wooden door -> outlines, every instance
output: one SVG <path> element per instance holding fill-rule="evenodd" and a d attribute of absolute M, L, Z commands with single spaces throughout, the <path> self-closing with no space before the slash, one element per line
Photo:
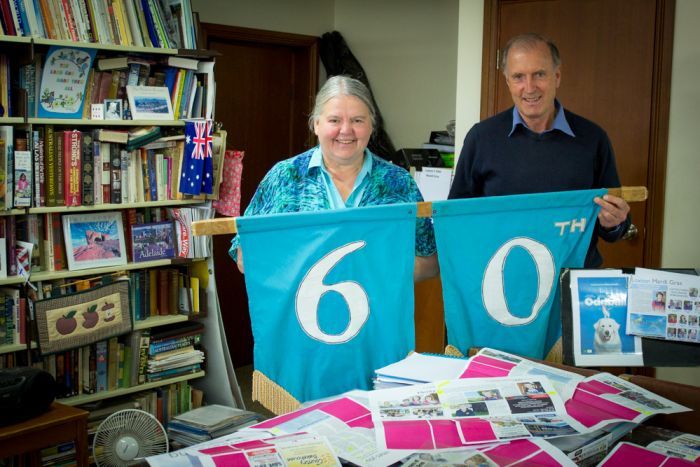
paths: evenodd
<path fill-rule="evenodd" d="M 228 132 L 227 148 L 245 150 L 241 191 L 241 210 L 245 210 L 263 176 L 275 163 L 299 153 L 315 144 L 315 138 L 306 125 L 318 84 L 318 54 L 316 37 L 203 23 L 202 27 L 205 35 L 207 48 L 222 53 L 216 60 L 215 75 L 217 85 L 216 104 L 216 118 Z M 252 363 L 253 342 L 244 279 L 228 254 L 231 235 L 214 236 L 215 270 L 221 311 L 231 356 L 235 367 Z"/>
<path fill-rule="evenodd" d="M 559 47 L 562 60 L 562 77 L 557 96 L 566 108 L 597 123 L 606 130 L 612 142 L 622 185 L 639 185 L 648 187 L 650 196 L 646 203 L 632 203 L 633 223 L 639 228 L 639 234 L 636 238 L 611 245 L 604 242 L 599 243 L 607 267 L 638 266 L 659 267 L 663 212 L 674 9 L 674 0 L 485 0 L 484 50 L 481 117 L 486 118 L 513 105 L 501 71 L 496 69 L 497 53 L 513 35 L 528 32 L 536 32 L 551 38 Z"/>

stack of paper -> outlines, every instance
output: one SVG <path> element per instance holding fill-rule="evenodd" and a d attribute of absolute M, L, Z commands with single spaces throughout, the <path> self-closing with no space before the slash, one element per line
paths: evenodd
<path fill-rule="evenodd" d="M 429 355 L 417 353 L 412 353 L 407 358 L 379 369 L 375 370 L 374 389 L 383 389 L 443 380 L 460 378 L 467 366 L 468 360 L 440 355 Z"/>
<path fill-rule="evenodd" d="M 184 413 L 172 419 L 168 424 L 168 435 L 170 439 L 185 446 L 189 446 L 234 432 L 258 422 L 263 419 L 262 415 L 255 412 L 214 404 L 201 407 Z"/>

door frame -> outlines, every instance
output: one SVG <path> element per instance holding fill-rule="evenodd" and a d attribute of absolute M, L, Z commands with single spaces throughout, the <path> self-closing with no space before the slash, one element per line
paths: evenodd
<path fill-rule="evenodd" d="M 264 44 L 293 47 L 297 49 L 298 57 L 303 60 L 309 73 L 308 88 L 303 88 L 297 83 L 292 83 L 294 91 L 293 112 L 300 111 L 306 113 L 308 109 L 312 109 L 318 88 L 319 58 L 319 39 L 313 36 L 241 27 L 210 23 L 201 23 L 203 43 L 208 47 L 211 39 L 218 38 L 231 41 L 247 42 L 259 45 Z M 294 147 L 298 144 L 304 147 L 311 147 L 315 145 L 315 134 L 309 130 L 304 141 L 289 141 L 290 147 Z M 291 132 L 293 139 L 295 132 Z"/>
<path fill-rule="evenodd" d="M 652 108 L 651 108 L 649 165 L 647 173 L 647 186 L 649 194 L 647 202 L 646 222 L 643 227 L 644 241 L 642 266 L 652 268 L 660 268 L 664 212 L 671 83 L 674 27 L 675 17 L 675 0 L 656 0 L 656 15 L 653 57 L 653 73 L 651 95 Z M 499 55 L 498 46 L 498 13 L 501 4 L 528 0 L 484 0 L 481 100 L 480 119 L 484 119 L 496 114 L 496 87 L 501 74 L 497 64 Z"/>

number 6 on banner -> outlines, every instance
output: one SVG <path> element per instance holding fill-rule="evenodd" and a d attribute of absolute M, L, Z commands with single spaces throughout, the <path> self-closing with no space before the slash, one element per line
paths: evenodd
<path fill-rule="evenodd" d="M 354 338 L 359 332 L 369 317 L 369 302 L 365 291 L 357 282 L 347 281 L 329 285 L 324 284 L 323 280 L 330 270 L 347 255 L 365 246 L 365 241 L 356 241 L 332 251 L 312 266 L 302 281 L 297 291 L 296 302 L 296 311 L 298 320 L 304 332 L 312 338 L 328 344 L 338 344 L 346 342 Z M 323 295 L 328 292 L 338 292 L 346 302 L 349 310 L 349 321 L 345 330 L 339 334 L 326 334 L 320 328 L 318 322 L 318 306 Z"/>

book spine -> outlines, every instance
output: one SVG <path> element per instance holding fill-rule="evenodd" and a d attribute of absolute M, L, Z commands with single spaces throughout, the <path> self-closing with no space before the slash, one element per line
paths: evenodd
<path fill-rule="evenodd" d="M 60 215 L 57 213 L 50 213 L 51 224 L 53 243 L 54 271 L 59 271 L 66 268 L 66 264 L 65 249 L 63 243 L 63 235 Z"/>
<path fill-rule="evenodd" d="M 81 152 L 82 148 L 82 135 L 80 131 L 76 130 L 66 130 L 64 133 L 64 145 L 63 149 L 64 159 L 64 194 L 66 206 L 78 206 L 82 205 L 82 156 Z"/>
<path fill-rule="evenodd" d="M 5 236 L 7 249 L 7 263 L 8 276 L 16 276 L 18 272 L 17 270 L 16 257 L 16 224 L 15 217 L 13 216 L 9 218 L 5 224 L 6 228 Z"/>
<path fill-rule="evenodd" d="M 55 174 L 56 196 L 56 206 L 65 206 L 65 195 L 63 182 L 65 169 L 64 164 L 63 153 L 64 133 L 60 131 L 54 133 L 55 139 Z"/>
<path fill-rule="evenodd" d="M 80 40 L 77 29 L 73 12 L 71 8 L 69 0 L 62 0 L 59 2 L 59 6 L 62 10 L 63 16 L 65 18 L 67 29 L 69 36 L 70 40 L 74 42 L 78 42 Z"/>
<path fill-rule="evenodd" d="M 108 391 L 108 341 L 98 341 L 95 345 L 95 369 L 96 377 L 95 375 L 96 392 Z"/>
<path fill-rule="evenodd" d="M 104 204 L 111 203 L 111 143 L 101 143 L 100 151 L 102 163 L 102 174 L 101 178 L 102 192 L 102 199 Z"/>
<path fill-rule="evenodd" d="M 101 144 L 94 136 L 94 131 L 93 134 L 93 149 L 92 149 L 94 169 L 93 182 L 94 204 L 99 205 L 103 203 L 102 182 L 102 159 L 100 151 L 101 151 Z"/>
<path fill-rule="evenodd" d="M 121 155 L 120 146 L 117 144 L 110 144 L 110 174 L 111 178 L 110 195 L 110 202 L 114 204 L 121 204 L 122 201 L 121 196 Z"/>
<path fill-rule="evenodd" d="M 18 151 L 14 153 L 15 158 L 14 169 L 14 178 L 15 182 L 14 197 L 13 203 L 16 208 L 31 207 L 32 177 L 32 153 L 29 151 Z"/>
<path fill-rule="evenodd" d="M 56 201 L 56 163 L 55 159 L 56 155 L 55 148 L 55 137 L 54 130 L 52 125 L 47 125 L 45 128 L 45 165 L 46 195 L 46 205 L 50 207 L 57 206 Z"/>
<path fill-rule="evenodd" d="M 93 140 L 90 132 L 85 132 L 82 136 L 82 185 L 81 189 L 82 197 L 82 205 L 91 206 L 95 204 L 94 187 L 94 171 Z"/>

